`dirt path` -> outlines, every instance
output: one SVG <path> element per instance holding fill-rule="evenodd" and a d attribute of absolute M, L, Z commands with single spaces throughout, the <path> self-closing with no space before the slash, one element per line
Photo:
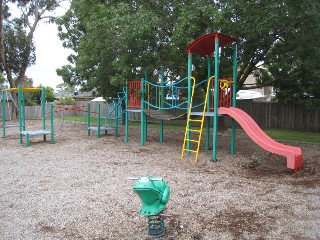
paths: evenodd
<path fill-rule="evenodd" d="M 165 143 L 159 144 L 159 134 L 157 130 L 149 130 L 147 144 L 143 147 L 139 144 L 140 129 L 130 129 L 130 144 L 125 144 L 122 128 L 118 138 L 111 133 L 98 139 L 94 136 L 86 136 L 85 126 L 78 124 L 63 124 L 56 122 L 55 144 L 41 142 L 41 137 L 31 137 L 31 147 L 27 148 L 20 144 L 15 128 L 10 130 L 6 139 L 0 138 L 1 165 L 0 170 L 0 239 L 127 239 L 148 239 L 146 218 L 130 211 L 140 209 L 141 205 L 139 198 L 132 190 L 133 181 L 126 179 L 145 175 L 164 177 L 171 189 L 171 196 L 165 211 L 174 216 L 165 220 L 167 231 L 165 239 L 302 239 L 320 239 L 320 156 L 319 145 L 289 143 L 302 148 L 304 156 L 304 169 L 296 175 L 286 168 L 285 158 L 266 152 L 249 139 L 245 134 L 238 134 L 236 141 L 236 156 L 229 155 L 230 137 L 227 133 L 219 135 L 218 152 L 218 162 L 210 161 L 212 151 L 201 151 L 198 164 L 193 164 L 193 158 L 188 156 L 183 160 L 179 159 L 183 136 L 183 132 L 165 131 Z M 27 124 L 35 128 L 42 125 L 37 120 Z"/>

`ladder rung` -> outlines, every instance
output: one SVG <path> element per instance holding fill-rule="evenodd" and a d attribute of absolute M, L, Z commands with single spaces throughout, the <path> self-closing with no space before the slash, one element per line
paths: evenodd
<path fill-rule="evenodd" d="M 193 132 L 201 132 L 201 130 L 189 129 L 188 130 L 188 131 Z"/>
<path fill-rule="evenodd" d="M 202 122 L 202 120 L 194 119 L 189 119 L 189 121 L 196 122 Z"/>
<path fill-rule="evenodd" d="M 204 113 L 206 109 L 207 103 L 208 95 L 210 88 L 210 81 L 208 81 L 207 89 L 206 94 L 202 115 L 194 114 L 201 117 L 201 119 L 192 119 L 190 118 L 192 107 L 192 100 L 194 92 L 194 89 L 195 85 L 193 85 L 192 89 L 191 102 L 189 108 L 188 118 L 187 121 L 187 125 L 186 127 L 182 153 L 181 158 L 183 157 L 183 153 L 184 151 L 196 153 L 196 157 L 195 162 L 199 161 L 198 160 L 198 157 L 200 146 L 202 131 L 204 120 Z M 193 150 L 185 149 L 186 145 L 185 147 L 186 142 L 191 143 L 189 142 L 193 142 L 197 143 L 197 147 L 196 150 Z M 198 133 L 198 140 L 195 140 L 189 139 L 186 137 L 191 137 L 187 135 L 192 133 L 190 132 L 193 132 Z M 193 124 L 196 126 L 191 126 L 193 122 L 198 123 L 200 124 Z"/>
<path fill-rule="evenodd" d="M 184 149 L 184 151 L 193 152 L 197 153 L 197 151 L 195 150 Z"/>
<path fill-rule="evenodd" d="M 199 140 L 186 139 L 186 141 L 193 142 L 199 142 Z"/>

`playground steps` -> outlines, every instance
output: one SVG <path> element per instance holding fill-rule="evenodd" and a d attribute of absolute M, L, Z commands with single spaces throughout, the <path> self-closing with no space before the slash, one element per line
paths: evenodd
<path fill-rule="evenodd" d="M 6 125 L 3 127 L 8 128 L 12 128 L 19 127 L 19 125 Z"/>
<path fill-rule="evenodd" d="M 209 112 L 205 111 L 207 112 L 191 112 L 190 114 L 191 116 L 195 116 L 202 117 L 203 115 L 207 117 L 213 117 L 214 116 L 214 112 Z"/>
<path fill-rule="evenodd" d="M 104 119 L 105 123 L 106 126 L 109 119 L 110 124 L 108 125 L 112 125 L 112 124 L 116 127 L 118 126 L 118 122 L 119 120 L 123 120 L 125 115 L 125 110 L 123 106 L 123 102 L 124 104 L 126 99 L 126 95 L 125 91 L 123 91 L 117 93 L 117 97 L 113 98 L 113 108 L 111 109 L 110 110 L 108 106 L 108 113 L 106 116 L 102 116 L 101 119 Z"/>
<path fill-rule="evenodd" d="M 100 109 L 97 117 L 98 118 L 98 122 L 96 126 L 88 126 L 88 136 L 90 136 L 90 131 L 96 131 L 97 133 L 97 137 L 100 138 L 100 135 L 101 131 L 105 131 L 105 134 L 107 134 L 107 131 L 115 131 L 116 136 L 118 136 L 118 131 L 119 121 L 123 121 L 124 119 L 125 110 L 122 105 L 125 100 L 125 92 L 117 92 L 117 97 L 113 99 L 113 107 L 111 108 L 108 107 L 108 113 L 105 117 L 100 115 Z M 100 121 L 102 120 L 103 122 Z"/>
<path fill-rule="evenodd" d="M 203 107 L 203 112 L 202 110 L 201 114 L 197 114 L 193 115 L 200 118 L 195 119 L 191 118 L 192 114 L 192 107 L 195 85 L 195 80 L 193 77 L 192 79 L 194 82 L 192 89 L 191 99 L 188 112 L 186 127 L 185 133 L 182 150 L 181 156 L 181 160 L 184 156 L 185 152 L 189 153 L 191 152 L 196 154 L 195 158 L 195 162 L 197 162 L 199 153 L 202 134 L 204 119 L 206 111 L 207 106 L 208 92 L 209 94 L 210 79 L 208 82 L 207 88 L 206 95 Z"/>
<path fill-rule="evenodd" d="M 97 125 L 99 126 L 92 126 L 88 127 L 88 136 L 90 136 L 90 132 L 93 131 L 97 132 L 96 136 L 98 137 L 96 138 L 100 138 L 101 134 L 101 132 L 105 132 L 106 135 L 107 133 L 107 131 L 115 131 L 115 132 L 117 136 L 118 127 L 116 126 L 100 125 L 101 126 Z"/>
<path fill-rule="evenodd" d="M 196 163 L 198 160 L 198 155 L 199 153 L 201 140 L 202 134 L 203 123 L 204 119 L 199 120 L 197 119 L 192 119 L 189 117 L 187 121 L 187 125 L 185 133 L 184 141 L 182 151 L 181 158 L 183 158 L 185 152 L 189 153 L 191 152 L 196 154 L 195 161 Z M 197 126 L 192 125 L 193 123 L 197 123 Z"/>
<path fill-rule="evenodd" d="M 189 153 L 191 152 L 196 154 L 195 161 L 196 163 L 198 160 L 198 156 L 200 148 L 201 139 L 202 135 L 203 121 L 203 119 L 199 120 L 190 119 L 190 117 L 187 121 L 187 125 L 185 133 L 184 141 L 182 151 L 181 158 L 183 158 L 185 152 Z M 200 126 L 192 126 L 191 127 L 192 123 L 200 123 Z"/>
<path fill-rule="evenodd" d="M 109 126 L 100 126 L 100 131 L 115 130 L 117 129 L 117 127 Z M 99 127 L 95 126 L 96 127 L 89 127 L 90 130 L 97 131 L 99 130 Z"/>
<path fill-rule="evenodd" d="M 43 135 L 43 141 L 46 141 L 46 135 L 47 135 L 51 134 L 51 131 L 45 130 L 30 130 L 26 131 L 22 131 L 20 132 L 21 142 L 22 144 L 22 136 L 25 136 L 26 138 L 26 147 L 29 147 L 30 146 L 30 142 L 29 137 L 32 136 Z M 54 143 L 53 136 L 51 135 L 51 143 Z"/>

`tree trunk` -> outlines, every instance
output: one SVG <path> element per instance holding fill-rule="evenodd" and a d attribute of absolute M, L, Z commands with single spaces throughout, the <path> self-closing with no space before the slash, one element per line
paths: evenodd
<path fill-rule="evenodd" d="M 3 64 L 4 58 L 4 43 L 3 26 L 3 8 L 2 10 L 3 4 L 3 0 L 0 0 L 0 5 L 1 9 L 0 14 L 0 64 Z"/>

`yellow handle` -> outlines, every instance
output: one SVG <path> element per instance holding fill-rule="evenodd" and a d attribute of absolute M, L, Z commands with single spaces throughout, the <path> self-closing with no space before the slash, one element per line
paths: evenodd
<path fill-rule="evenodd" d="M 225 90 L 229 87 L 229 81 L 227 80 L 219 80 L 220 82 L 220 89 Z"/>

